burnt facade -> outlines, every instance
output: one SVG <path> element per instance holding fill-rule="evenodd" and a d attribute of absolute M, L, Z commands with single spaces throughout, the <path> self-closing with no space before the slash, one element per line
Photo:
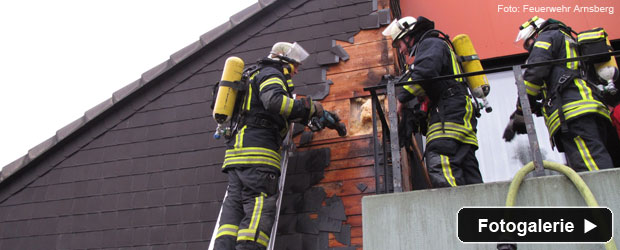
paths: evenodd
<path fill-rule="evenodd" d="M 227 184 L 225 175 L 220 170 L 223 160 L 224 142 L 212 139 L 215 126 L 209 106 L 212 99 L 211 88 L 220 78 L 224 62 L 228 56 L 239 56 L 249 65 L 265 55 L 276 41 L 298 41 L 311 55 L 295 79 L 296 93 L 323 100 L 326 108 L 335 111 L 346 123 L 349 119 L 351 98 L 367 96 L 362 88 L 379 82 L 380 76 L 392 70 L 392 57 L 387 55 L 389 42 L 381 37 L 379 28 L 389 23 L 390 15 L 386 1 L 366 0 L 262 0 L 235 15 L 226 23 L 202 35 L 199 40 L 174 54 L 166 61 L 143 74 L 140 79 L 128 85 L 72 123 L 61 129 L 53 137 L 30 150 L 28 154 L 5 167 L 0 175 L 0 249 L 206 249 L 210 241 Z M 361 248 L 361 196 L 374 193 L 374 171 L 372 167 L 372 136 L 367 134 L 339 138 L 334 131 L 324 131 L 307 138 L 298 155 L 317 153 L 323 155 L 325 165 L 310 165 L 314 179 L 301 189 L 291 188 L 286 197 L 307 193 L 318 203 L 287 207 L 283 213 L 295 217 L 295 225 L 310 226 L 311 230 L 281 229 L 282 237 L 294 237 L 298 233 L 311 234 L 302 249 Z M 291 173 L 290 179 L 305 178 L 301 163 Z"/>

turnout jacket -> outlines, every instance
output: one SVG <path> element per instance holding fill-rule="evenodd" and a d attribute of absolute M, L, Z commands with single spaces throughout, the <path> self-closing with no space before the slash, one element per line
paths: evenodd
<path fill-rule="evenodd" d="M 533 107 L 537 105 L 535 101 L 543 100 L 542 111 L 551 138 L 561 126 L 562 120 L 570 120 L 584 115 L 595 114 L 610 120 L 609 110 L 602 102 L 597 88 L 592 85 L 581 76 L 579 69 L 580 61 L 572 61 L 566 63 L 540 66 L 526 69 L 524 73 L 524 80 L 529 100 Z M 532 63 L 556 59 L 573 58 L 578 56 L 577 44 L 563 27 L 559 26 L 546 29 L 539 33 L 537 38 L 531 49 L 527 62 Z"/>
<path fill-rule="evenodd" d="M 282 141 L 288 131 L 290 121 L 308 119 L 314 112 L 314 104 L 309 107 L 305 107 L 301 100 L 292 99 L 292 90 L 294 86 L 288 75 L 283 73 L 283 67 L 280 62 L 269 59 L 264 59 L 259 62 L 259 69 L 250 76 L 248 89 L 242 104 L 243 116 L 240 127 L 227 143 L 227 149 L 225 155 L 224 163 L 222 168 L 224 172 L 229 168 L 238 167 L 265 166 L 279 173 L 280 167 Z"/>
<path fill-rule="evenodd" d="M 475 110 L 467 91 L 467 87 L 463 78 L 450 79 L 402 86 L 398 94 L 398 98 L 401 103 L 407 102 L 417 96 L 428 96 L 431 102 L 428 114 L 428 130 L 426 134 L 427 144 L 437 139 L 452 139 L 478 147 L 476 132 L 476 125 Z M 446 75 L 460 74 L 461 70 L 455 53 L 446 41 L 434 35 L 418 41 L 410 80 L 426 79 Z"/>

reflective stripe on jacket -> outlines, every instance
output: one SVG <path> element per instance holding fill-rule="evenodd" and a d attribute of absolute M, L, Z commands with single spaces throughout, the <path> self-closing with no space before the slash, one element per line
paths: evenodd
<path fill-rule="evenodd" d="M 287 132 L 290 120 L 308 117 L 310 111 L 305 108 L 300 100 L 293 99 L 289 89 L 293 82 L 288 82 L 282 71 L 281 64 L 265 59 L 259 64 L 259 68 L 249 79 L 250 86 L 244 100 L 242 108 L 244 109 L 246 122 L 227 143 L 227 148 L 223 166 L 223 170 L 232 167 L 246 167 L 252 165 L 268 166 L 277 171 L 280 171 L 281 149 L 282 141 Z"/>
<path fill-rule="evenodd" d="M 475 110 L 467 93 L 467 87 L 462 78 L 458 78 L 417 84 L 401 86 L 398 96 L 400 102 L 406 102 L 417 96 L 428 96 L 431 102 L 428 121 L 427 144 L 437 139 L 452 139 L 478 147 L 476 132 L 476 118 L 474 114 Z M 429 37 L 419 42 L 416 49 L 415 58 L 410 80 L 427 79 L 440 76 L 460 74 L 461 70 L 455 53 L 444 40 L 438 37 Z M 452 95 L 446 92 L 455 92 Z"/>
<path fill-rule="evenodd" d="M 530 102 L 543 99 L 545 100 L 542 110 L 550 136 L 556 133 L 561 124 L 558 109 L 561 105 L 566 121 L 583 115 L 594 114 L 610 119 L 608 109 L 600 100 L 596 88 L 580 77 L 579 70 L 579 60 L 566 63 L 540 66 L 526 69 L 524 73 L 524 81 Z M 532 63 L 557 59 L 573 58 L 578 56 L 577 46 L 573 38 L 563 29 L 556 28 L 545 30 L 539 34 L 530 52 L 527 62 Z"/>

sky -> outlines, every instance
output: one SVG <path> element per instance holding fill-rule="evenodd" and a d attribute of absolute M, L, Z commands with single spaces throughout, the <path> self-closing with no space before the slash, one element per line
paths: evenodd
<path fill-rule="evenodd" d="M 56 0 L 21 0 L 17 1 L 0 1 L 0 87 L 0 169 L 28 153 L 29 149 L 54 136 L 57 130 L 83 116 L 84 112 L 111 97 L 114 92 L 140 78 L 141 74 L 169 59 L 170 55 L 198 40 L 201 35 L 226 22 L 233 15 L 259 0 L 230 0 L 224 1 L 202 0 Z"/>

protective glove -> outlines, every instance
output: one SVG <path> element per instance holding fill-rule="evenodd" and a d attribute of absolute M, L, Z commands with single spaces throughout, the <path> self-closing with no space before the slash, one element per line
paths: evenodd
<path fill-rule="evenodd" d="M 542 106 L 543 108 L 542 100 L 540 101 L 535 101 L 530 103 L 532 114 L 536 115 L 538 117 L 542 116 Z"/>
<path fill-rule="evenodd" d="M 506 142 L 509 142 L 514 138 L 515 134 L 525 134 L 527 133 L 525 124 L 523 114 L 517 110 L 510 116 L 510 119 L 504 131 L 503 138 Z"/>
<path fill-rule="evenodd" d="M 538 117 L 542 116 L 543 115 L 542 112 L 543 105 L 542 100 L 535 100 L 534 98 L 530 97 L 528 101 L 529 101 L 530 105 L 530 109 L 532 113 Z M 522 110 L 519 98 L 517 98 L 517 105 L 516 103 L 517 110 L 521 116 L 522 114 Z"/>

